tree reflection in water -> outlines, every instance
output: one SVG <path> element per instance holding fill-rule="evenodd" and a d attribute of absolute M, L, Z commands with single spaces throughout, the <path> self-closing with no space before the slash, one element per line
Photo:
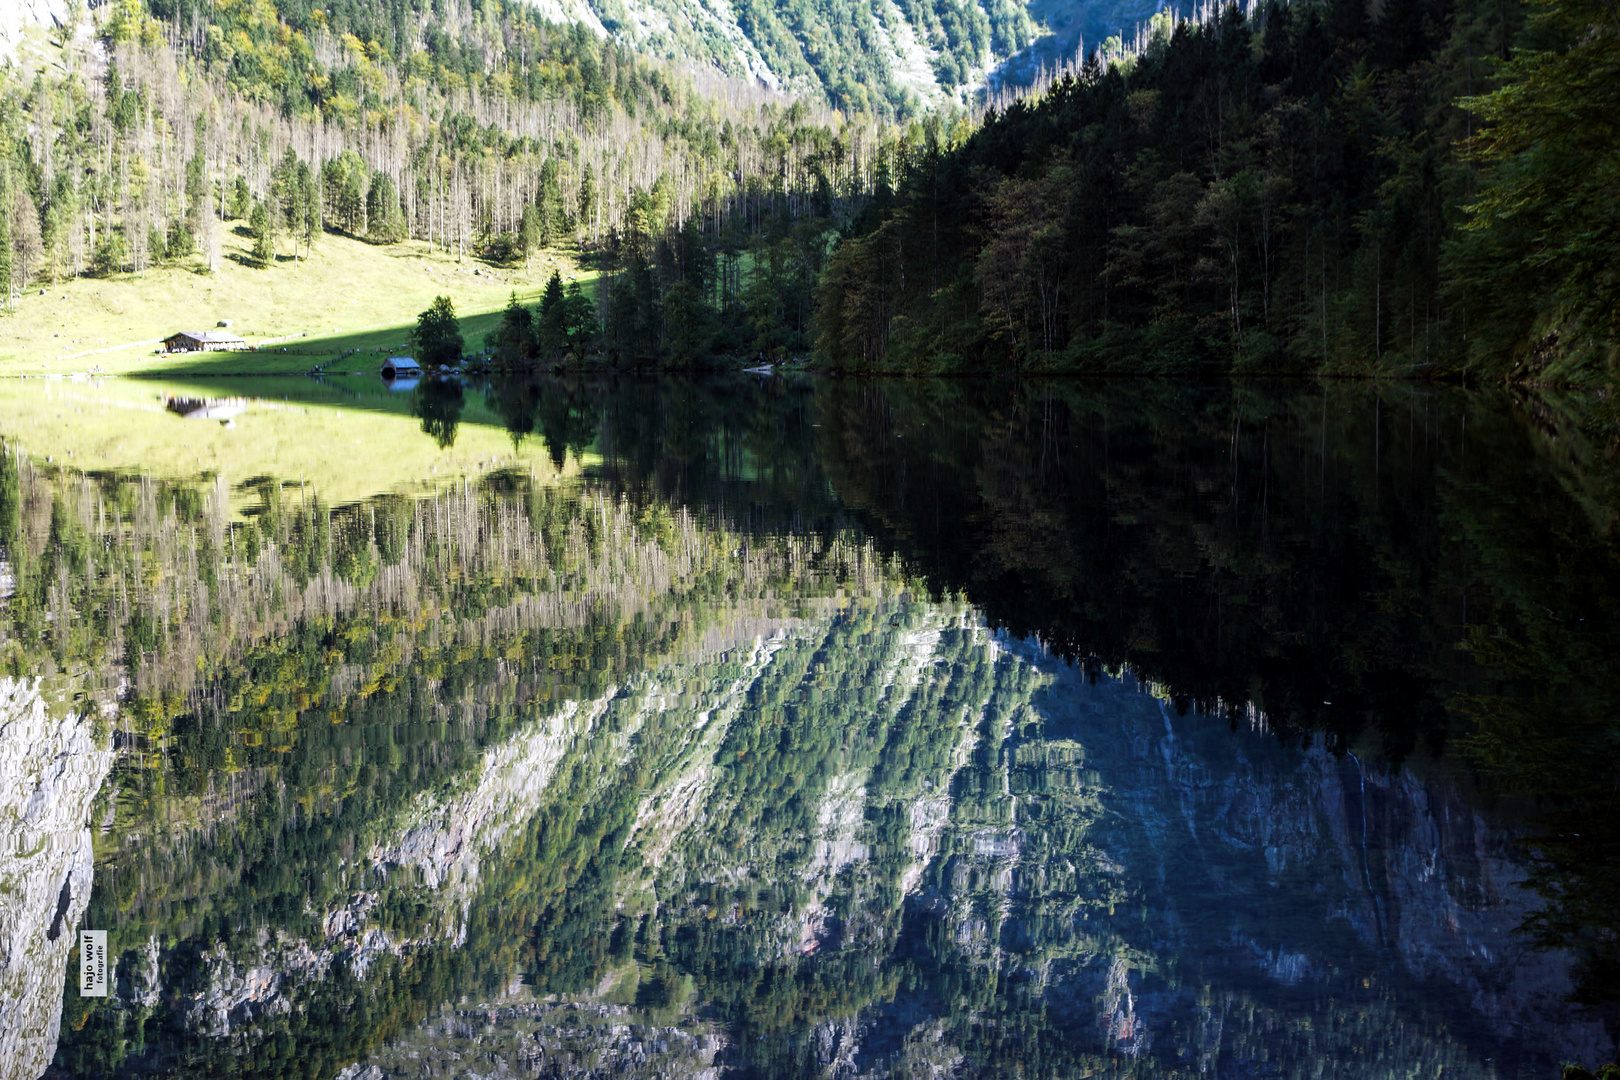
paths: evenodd
<path fill-rule="evenodd" d="M 425 378 L 416 388 L 412 404 L 413 414 L 421 419 L 421 429 L 442 449 L 453 447 L 465 401 L 461 382 L 453 378 Z"/>
<path fill-rule="evenodd" d="M 1563 991 L 1601 1000 L 1613 954 L 1613 826 L 1590 811 L 1613 796 L 1611 467 L 1595 409 L 1412 388 L 544 380 L 484 390 L 511 432 L 600 463 L 583 486 L 556 490 L 508 473 L 423 501 L 392 497 L 336 508 L 277 482 L 86 476 L 6 458 L 0 512 L 16 587 L 5 609 L 4 663 L 90 701 L 120 699 L 89 925 L 110 928 L 120 957 L 118 996 L 105 1005 L 67 993 L 57 1074 L 328 1075 L 365 1056 L 392 1075 L 479 1055 L 547 1075 L 649 1075 L 717 1068 L 734 1075 L 1076 1075 L 1206 1071 L 1529 1074 L 1610 1048 L 1598 1020 L 1570 1014 Z M 1523 922 L 1574 957 L 1519 953 L 1510 930 Z M 1528 859 L 1541 901 L 1512 884 Z"/>
<path fill-rule="evenodd" d="M 1532 825 L 1533 880 L 1550 905 L 1528 925 L 1540 942 L 1574 948 L 1585 958 L 1579 996 L 1594 1003 L 1617 1000 L 1615 905 L 1620 838 L 1610 827 L 1620 758 L 1614 664 L 1620 581 L 1612 524 L 1620 501 L 1615 405 L 1605 397 L 1514 396 L 1419 386 L 1206 384 L 1165 381 L 775 381 L 762 385 L 736 382 L 550 383 L 544 393 L 599 421 L 616 480 L 730 510 L 744 522 L 855 523 L 943 593 L 963 593 L 993 625 L 1097 671 L 1128 667 L 1169 690 L 1179 709 L 1224 714 L 1234 726 L 1257 707 L 1285 740 L 1323 737 L 1388 765 L 1445 757 L 1457 737 L 1500 811 Z"/>

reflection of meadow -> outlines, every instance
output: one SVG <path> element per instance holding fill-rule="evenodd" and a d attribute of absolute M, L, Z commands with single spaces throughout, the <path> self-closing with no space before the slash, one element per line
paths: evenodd
<path fill-rule="evenodd" d="M 470 392 L 453 418 L 440 418 L 431 437 L 416 409 L 417 393 L 393 393 L 377 376 L 354 376 L 322 382 L 301 378 L 208 380 L 186 383 L 123 379 L 98 381 L 0 380 L 0 434 L 37 461 L 65 465 L 84 472 L 125 472 L 134 469 L 162 477 L 227 477 L 234 481 L 271 475 L 296 484 L 301 479 L 330 504 L 339 505 L 382 492 L 421 492 L 503 468 L 517 468 L 543 479 L 577 470 L 578 460 L 555 461 L 540 438 L 514 440 L 478 394 Z M 245 405 L 228 426 L 219 419 L 182 417 L 165 407 L 173 397 L 192 400 L 244 399 Z"/>

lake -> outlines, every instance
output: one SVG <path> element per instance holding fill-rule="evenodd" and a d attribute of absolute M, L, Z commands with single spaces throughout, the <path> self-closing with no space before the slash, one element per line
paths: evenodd
<path fill-rule="evenodd" d="M 1557 1076 L 1560 1063 L 1613 1060 L 1620 981 L 1620 679 L 1612 662 L 1620 613 L 1620 427 L 1607 397 L 1366 383 L 994 382 L 761 377 L 395 384 L 356 377 L 6 382 L 0 394 L 0 833 L 18 838 L 0 856 L 0 1080 L 90 1076 L 425 1077 Z M 79 930 L 107 931 L 107 996 L 83 994 Z"/>

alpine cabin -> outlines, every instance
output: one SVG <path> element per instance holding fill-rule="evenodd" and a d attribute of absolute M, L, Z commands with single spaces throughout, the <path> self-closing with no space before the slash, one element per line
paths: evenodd
<path fill-rule="evenodd" d="M 166 352 L 217 351 L 242 349 L 248 346 L 243 338 L 225 331 L 217 330 L 181 331 L 163 340 Z"/>

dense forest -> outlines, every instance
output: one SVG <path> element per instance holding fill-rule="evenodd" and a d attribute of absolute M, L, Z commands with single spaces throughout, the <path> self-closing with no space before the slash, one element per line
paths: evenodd
<path fill-rule="evenodd" d="M 958 147 L 928 142 L 892 193 L 883 190 L 841 244 L 821 283 L 817 338 L 827 364 L 846 369 L 940 372 L 1007 370 L 1177 374 L 1320 372 L 1402 376 L 1570 380 L 1606 373 L 1616 358 L 1620 246 L 1620 140 L 1620 28 L 1612 5 L 1566 0 L 1532 4 L 1437 0 L 1398 4 L 1331 1 L 1224 8 L 1195 23 L 1157 16 L 1139 54 L 1087 61 L 1036 95 L 997 112 Z"/>

